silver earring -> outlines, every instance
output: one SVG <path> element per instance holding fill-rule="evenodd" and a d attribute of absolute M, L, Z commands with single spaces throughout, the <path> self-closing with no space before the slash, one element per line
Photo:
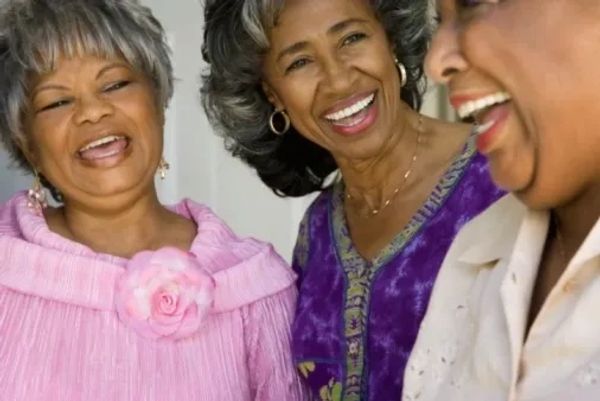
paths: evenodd
<path fill-rule="evenodd" d="M 395 57 L 394 61 L 397 68 L 400 74 L 401 80 L 401 87 L 403 87 L 406 85 L 407 81 L 407 72 L 405 66 L 396 58 Z"/>
<path fill-rule="evenodd" d="M 285 111 L 286 110 L 276 110 L 270 115 L 269 122 L 269 126 L 271 131 L 276 135 L 281 136 L 285 134 L 289 129 L 291 123 L 289 117 Z M 283 120 L 283 125 L 284 125 L 282 129 L 277 129 L 274 119 L 279 115 Z"/>
<path fill-rule="evenodd" d="M 46 196 L 46 193 L 43 188 L 37 170 L 34 170 L 34 181 L 32 187 L 28 191 L 27 195 L 28 201 L 27 206 L 37 214 L 42 215 L 43 210 L 48 207 Z"/>
<path fill-rule="evenodd" d="M 162 157 L 159 163 L 158 168 L 158 173 L 162 181 L 163 180 L 166 178 L 167 171 L 169 170 L 170 166 L 168 162 L 166 161 L 164 157 Z"/>

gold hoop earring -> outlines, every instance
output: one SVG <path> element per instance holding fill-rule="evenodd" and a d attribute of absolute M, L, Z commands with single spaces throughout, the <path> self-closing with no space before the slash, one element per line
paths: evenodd
<path fill-rule="evenodd" d="M 396 58 L 395 57 L 394 61 L 397 68 L 400 74 L 401 82 L 401 87 L 405 86 L 407 82 L 407 72 L 405 66 Z"/>
<path fill-rule="evenodd" d="M 166 161 L 164 157 L 161 157 L 161 159 L 159 163 L 157 171 L 159 175 L 161 180 L 163 180 L 166 178 L 167 172 L 170 168 L 170 164 Z"/>
<path fill-rule="evenodd" d="M 270 115 L 269 122 L 269 127 L 271 131 L 275 134 L 279 136 L 283 136 L 289 129 L 291 124 L 290 119 L 285 110 L 276 110 Z M 280 115 L 283 120 L 284 125 L 282 129 L 278 130 L 275 124 L 274 118 L 279 115 Z"/>
<path fill-rule="evenodd" d="M 28 200 L 27 205 L 33 212 L 39 215 L 42 215 L 44 209 L 48 207 L 48 205 L 45 191 L 41 184 L 38 172 L 34 168 L 34 181 L 32 187 L 28 190 L 27 195 Z"/>

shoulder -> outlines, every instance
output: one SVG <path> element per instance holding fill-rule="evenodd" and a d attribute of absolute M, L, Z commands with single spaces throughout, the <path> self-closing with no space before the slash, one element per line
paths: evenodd
<path fill-rule="evenodd" d="M 492 179 L 487 159 L 476 150 L 476 136 L 470 136 L 464 145 L 462 153 L 456 160 L 451 168 L 450 175 L 456 175 L 459 180 L 458 186 L 460 201 L 476 214 L 480 213 L 502 197 L 506 195 L 506 192 L 497 186 Z"/>
<path fill-rule="evenodd" d="M 335 184 L 320 192 L 318 196 L 313 200 L 305 212 L 303 220 L 309 220 L 311 215 L 318 216 L 326 215 L 327 214 L 331 204 L 332 198 L 334 196 L 335 186 L 339 184 Z"/>
<path fill-rule="evenodd" d="M 418 335 L 404 374 L 404 400 L 413 400 L 419 393 L 423 400 L 441 399 L 439 392 L 446 378 L 454 375 L 452 366 L 456 367 L 457 357 L 464 354 L 463 348 L 473 342 L 474 318 L 482 302 L 482 294 L 492 297 L 499 293 L 498 280 L 505 272 L 502 264 L 497 265 L 498 255 L 507 251 L 496 240 L 502 237 L 513 238 L 527 211 L 526 207 L 517 200 L 513 195 L 509 194 L 500 199 L 484 212 L 464 226 L 455 239 L 447 254 L 435 283 L 425 317 L 421 324 Z M 439 333 L 445 333 L 441 340 Z"/>
<path fill-rule="evenodd" d="M 191 249 L 201 264 L 212 274 L 217 284 L 217 291 L 215 297 L 215 309 L 222 311 L 232 310 L 278 293 L 293 285 L 296 277 L 287 262 L 276 252 L 271 244 L 252 238 L 239 236 L 218 216 L 206 206 L 189 200 L 185 200 L 172 207 L 176 212 L 194 220 L 197 225 L 198 232 Z"/>
<path fill-rule="evenodd" d="M 6 235 L 14 237 L 20 237 L 19 218 L 20 210 L 26 207 L 26 196 L 25 192 L 19 192 L 5 202 L 0 205 L 0 235 Z M 20 217 L 24 218 L 27 216 L 22 216 Z"/>
<path fill-rule="evenodd" d="M 458 233 L 448 251 L 441 267 L 433 289 L 425 320 L 431 324 L 444 326 L 444 322 L 452 324 L 454 314 L 448 314 L 447 308 L 461 304 L 469 292 L 480 271 L 482 266 L 495 266 L 492 263 L 509 251 L 505 246 L 510 246 L 527 211 L 526 207 L 511 194 L 503 197 L 478 216 L 466 224 Z M 503 244 L 499 239 L 506 239 Z"/>
<path fill-rule="evenodd" d="M 313 238 L 310 233 L 314 230 L 315 226 L 327 221 L 334 189 L 331 186 L 320 193 L 311 203 L 304 213 L 299 225 L 297 238 L 294 249 L 293 264 L 296 271 L 304 270 L 307 262 L 310 250 L 310 245 Z"/>
<path fill-rule="evenodd" d="M 526 212 L 527 208 L 510 193 L 497 201 L 485 211 L 463 226 L 449 248 L 435 283 L 426 317 L 436 324 L 440 321 L 433 316 L 437 314 L 446 314 L 445 309 L 451 305 L 460 303 L 462 298 L 468 293 L 472 283 L 476 278 L 481 267 L 497 259 L 504 250 L 498 243 L 497 238 L 513 238 Z M 451 316 L 447 317 L 452 320 Z"/>
<path fill-rule="evenodd" d="M 333 198 L 337 190 L 339 190 L 339 183 L 336 183 L 325 189 L 319 193 L 306 210 L 300 223 L 300 230 L 304 228 L 309 228 L 314 224 L 327 218 L 332 205 Z"/>
<path fill-rule="evenodd" d="M 451 245 L 443 265 L 450 265 L 454 264 L 469 250 L 480 246 L 486 245 L 491 237 L 497 237 L 499 232 L 514 231 L 516 230 L 527 210 L 526 206 L 521 203 L 513 194 L 507 194 L 496 201 L 484 211 L 470 221 L 461 229 Z"/>

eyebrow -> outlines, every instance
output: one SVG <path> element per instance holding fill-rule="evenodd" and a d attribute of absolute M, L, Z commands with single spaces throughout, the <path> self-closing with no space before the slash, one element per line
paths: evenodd
<path fill-rule="evenodd" d="M 55 84 L 50 83 L 50 84 L 38 86 L 32 91 L 31 96 L 33 98 L 39 93 L 44 91 L 51 90 L 68 90 L 69 88 L 63 85 Z M 107 72 L 113 69 L 118 68 L 128 68 L 128 66 L 121 62 L 115 62 L 105 66 L 97 73 L 96 78 L 97 79 Z"/>
<path fill-rule="evenodd" d="M 31 98 L 33 99 L 41 92 L 49 90 L 68 90 L 68 88 L 64 86 L 56 84 L 48 84 L 46 85 L 42 85 L 35 88 L 34 89 L 31 94 Z"/>
<path fill-rule="evenodd" d="M 350 18 L 336 23 L 327 30 L 327 34 L 330 35 L 336 34 L 344 30 L 350 25 L 358 23 L 364 23 L 368 21 L 358 18 Z M 280 52 L 277 57 L 277 61 L 278 61 L 285 56 L 298 52 L 302 50 L 308 46 L 308 41 L 301 41 L 293 44 L 287 47 Z"/>
<path fill-rule="evenodd" d="M 107 71 L 118 68 L 123 68 L 128 69 L 128 65 L 122 62 L 115 62 L 105 66 L 97 73 L 96 78 L 97 79 L 107 72 Z"/>

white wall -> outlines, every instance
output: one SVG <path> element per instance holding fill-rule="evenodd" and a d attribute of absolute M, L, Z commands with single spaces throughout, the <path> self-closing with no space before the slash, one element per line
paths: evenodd
<path fill-rule="evenodd" d="M 23 175 L 25 174 L 13 166 L 12 167 L 8 155 L 0 145 L 0 203 L 6 200 L 16 192 L 20 190 L 28 188 L 31 181 L 30 177 Z"/>
<path fill-rule="evenodd" d="M 262 184 L 254 172 L 224 151 L 222 139 L 213 134 L 201 108 L 198 94 L 200 73 L 203 68 L 200 51 L 202 40 L 203 12 L 200 0 L 142 0 L 152 9 L 167 31 L 172 46 L 176 79 L 175 96 L 168 112 L 165 133 L 165 156 L 171 166 L 166 180 L 157 184 L 163 202 L 171 203 L 183 197 L 187 197 L 208 204 L 240 234 L 255 237 L 272 242 L 285 258 L 290 258 L 298 224 L 312 197 L 301 199 L 280 199 Z M 22 177 L 18 171 L 2 169 L 7 163 L 7 156 L 0 150 L 0 201 L 4 200 L 17 190 L 28 186 L 31 180 Z M 437 102 L 438 94 L 434 92 L 429 97 L 423 111 L 430 115 L 445 114 L 444 107 Z"/>

